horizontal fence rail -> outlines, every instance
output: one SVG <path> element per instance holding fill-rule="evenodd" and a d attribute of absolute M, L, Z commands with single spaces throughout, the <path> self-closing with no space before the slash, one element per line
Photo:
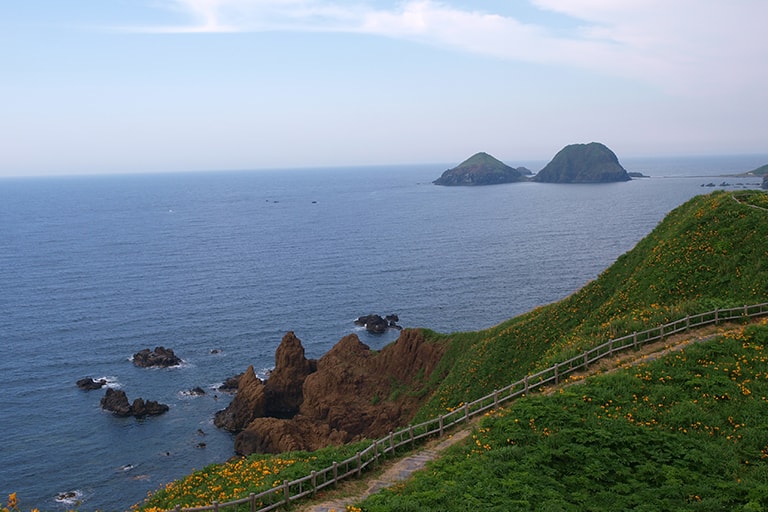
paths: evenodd
<path fill-rule="evenodd" d="M 643 331 L 612 339 L 585 352 L 520 380 L 472 402 L 463 404 L 447 414 L 392 432 L 386 437 L 373 441 L 370 446 L 347 459 L 293 481 L 285 481 L 282 485 L 232 501 L 191 508 L 183 508 L 179 505 L 171 510 L 189 512 L 219 511 L 228 508 L 237 509 L 245 505 L 250 512 L 267 512 L 315 494 L 320 490 L 352 476 L 359 476 L 369 467 L 378 463 L 380 458 L 395 454 L 397 449 L 407 445 L 414 447 L 417 442 L 432 436 L 442 436 L 447 430 L 456 425 L 469 422 L 471 418 L 497 408 L 502 404 L 526 394 L 535 389 L 548 384 L 558 384 L 571 374 L 588 369 L 590 365 L 602 359 L 630 349 L 636 350 L 645 345 L 693 328 L 768 315 L 768 303 L 725 309 L 717 309 L 704 313 L 693 315 Z"/>

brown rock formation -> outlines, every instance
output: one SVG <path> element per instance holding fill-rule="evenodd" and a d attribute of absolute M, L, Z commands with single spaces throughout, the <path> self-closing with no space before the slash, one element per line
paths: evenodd
<path fill-rule="evenodd" d="M 267 415 L 280 418 L 289 418 L 295 415 L 298 411 L 303 399 L 302 394 L 302 387 L 307 376 L 316 370 L 316 362 L 306 359 L 304 349 L 300 341 L 293 332 L 288 332 L 283 338 L 276 352 L 276 364 L 266 383 L 265 392 L 267 403 Z"/>
<path fill-rule="evenodd" d="M 101 400 L 101 405 L 102 409 L 112 412 L 116 415 L 122 417 L 133 416 L 140 418 L 162 414 L 169 410 L 169 406 L 150 400 L 145 401 L 141 398 L 136 398 L 130 405 L 125 391 L 108 388 L 105 395 Z"/>
<path fill-rule="evenodd" d="M 266 401 L 266 417 L 254 418 L 236 438 L 235 449 L 237 453 L 268 452 L 272 453 L 295 450 L 313 450 L 330 445 L 336 445 L 368 437 L 379 437 L 410 420 L 420 404 L 420 398 L 409 392 L 425 384 L 444 352 L 444 346 L 425 341 L 419 330 L 404 330 L 396 341 L 377 353 L 372 351 L 353 334 L 344 337 L 324 356 L 316 362 L 306 360 L 299 340 L 290 332 L 284 337 L 278 352 L 276 368 L 264 386 Z M 285 412 L 295 410 L 294 414 L 280 418 L 269 411 Z M 270 386 L 275 375 L 282 376 L 270 394 Z M 288 403 L 278 403 L 283 398 L 287 398 Z M 293 375 L 295 380 L 286 379 L 288 375 Z"/>
<path fill-rule="evenodd" d="M 255 374 L 253 366 L 249 366 L 245 373 L 241 375 L 238 381 L 238 393 L 227 408 L 217 412 L 214 418 L 214 424 L 218 427 L 233 432 L 238 432 L 246 427 L 253 418 L 264 416 L 265 410 L 265 399 L 264 384 Z"/>

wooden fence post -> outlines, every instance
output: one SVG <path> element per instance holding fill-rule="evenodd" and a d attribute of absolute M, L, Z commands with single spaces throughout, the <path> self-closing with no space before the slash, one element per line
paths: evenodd
<path fill-rule="evenodd" d="M 636 351 L 638 348 L 638 342 L 637 331 L 634 331 L 633 334 L 633 346 Z"/>
<path fill-rule="evenodd" d="M 218 501 L 214 500 L 212 504 L 213 510 L 216 512 L 220 511 L 219 510 L 219 505 Z"/>
<path fill-rule="evenodd" d="M 528 380 L 528 376 L 527 374 L 524 378 L 524 392 L 527 396 L 529 389 Z"/>
<path fill-rule="evenodd" d="M 613 338 L 609 340 L 609 356 L 612 356 L 613 354 Z"/>
<path fill-rule="evenodd" d="M 356 455 L 357 471 L 357 475 L 358 477 L 361 476 L 361 469 L 362 471 L 361 462 L 361 456 L 360 452 L 357 452 Z"/>
<path fill-rule="evenodd" d="M 686 332 L 689 331 L 690 325 L 690 315 L 686 315 Z"/>
<path fill-rule="evenodd" d="M 250 512 L 255 512 L 256 508 L 256 494 L 252 492 L 252 493 L 249 494 L 249 500 Z"/>
<path fill-rule="evenodd" d="M 584 361 L 583 365 L 585 370 L 589 369 L 588 368 L 589 360 L 588 351 L 584 353 Z"/>
<path fill-rule="evenodd" d="M 664 339 L 664 324 L 660 325 L 660 340 L 663 341 Z"/>
<path fill-rule="evenodd" d="M 389 433 L 389 438 L 390 448 L 392 452 L 393 456 L 395 454 L 394 437 L 393 433 L 391 430 Z"/>
<path fill-rule="evenodd" d="M 439 418 L 439 437 L 441 437 L 443 436 L 444 428 L 444 418 L 442 414 Z"/>
<path fill-rule="evenodd" d="M 497 409 L 498 409 L 499 401 L 498 394 L 498 390 L 494 390 L 494 408 Z"/>
<path fill-rule="evenodd" d="M 409 436 L 411 444 L 411 449 L 415 448 L 415 438 L 413 430 L 413 426 L 411 423 L 409 426 Z"/>
<path fill-rule="evenodd" d="M 558 385 L 559 383 L 559 364 L 555 364 L 554 367 L 554 375 L 555 385 Z"/>
<path fill-rule="evenodd" d="M 715 317 L 714 321 L 715 325 L 717 325 L 719 320 L 719 308 L 715 308 Z"/>
<path fill-rule="evenodd" d="M 284 493 L 285 499 L 285 503 L 288 504 L 290 503 L 290 496 L 289 481 L 286 479 L 283 484 Z"/>
<path fill-rule="evenodd" d="M 464 406 L 464 413 L 465 421 L 467 421 L 468 423 L 469 417 L 469 408 L 468 403 L 465 403 Z"/>
<path fill-rule="evenodd" d="M 335 461 L 334 460 L 332 464 L 333 468 L 334 484 L 335 485 L 338 481 L 338 463 Z"/>

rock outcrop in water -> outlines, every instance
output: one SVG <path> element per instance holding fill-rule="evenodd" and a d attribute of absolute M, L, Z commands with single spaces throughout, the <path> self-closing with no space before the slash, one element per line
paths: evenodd
<path fill-rule="evenodd" d="M 456 186 L 470 186 L 487 185 L 518 182 L 526 179 L 520 171 L 507 165 L 486 153 L 481 152 L 474 155 L 454 168 L 444 171 L 440 178 L 434 181 L 435 185 Z"/>
<path fill-rule="evenodd" d="M 534 181 L 552 183 L 600 183 L 630 181 L 631 178 L 619 162 L 614 152 L 601 143 L 594 142 L 587 144 L 575 144 L 567 146 L 557 153 L 553 159 L 533 178 Z"/>
<path fill-rule="evenodd" d="M 426 341 L 419 330 L 404 330 L 396 341 L 378 352 L 371 351 L 354 333 L 346 336 L 318 361 L 306 359 L 300 340 L 291 332 L 285 335 L 277 352 L 276 368 L 263 384 L 249 368 L 241 382 L 237 395 L 227 409 L 216 414 L 217 425 L 238 433 L 235 442 L 235 450 L 238 454 L 275 453 L 291 450 L 315 450 L 326 446 L 343 444 L 365 437 L 381 436 L 410 420 L 420 404 L 419 398 L 399 391 L 406 388 L 411 389 L 427 382 L 444 351 L 444 346 Z"/>
<path fill-rule="evenodd" d="M 121 390 L 116 390 L 108 388 L 105 395 L 101 400 L 100 404 L 102 409 L 109 411 L 120 417 L 124 417 L 133 416 L 138 418 L 142 418 L 146 416 L 153 416 L 163 414 L 169 410 L 169 406 L 150 400 L 145 401 L 141 398 L 136 398 L 131 405 L 125 392 Z"/>
<path fill-rule="evenodd" d="M 399 330 L 403 330 L 401 326 L 397 324 L 399 317 L 395 314 L 387 315 L 385 318 L 377 314 L 371 314 L 363 316 L 357 318 L 354 323 L 359 326 L 363 326 L 368 332 L 376 334 L 382 334 L 391 328 Z"/>
<path fill-rule="evenodd" d="M 133 362 L 136 366 L 143 367 L 168 367 L 181 365 L 183 361 L 176 355 L 172 349 L 168 349 L 160 346 L 151 351 L 148 348 L 144 349 L 133 355 Z"/>
<path fill-rule="evenodd" d="M 94 380 L 93 378 L 88 377 L 86 378 L 80 379 L 75 383 L 80 389 L 88 391 L 91 390 L 96 390 L 100 389 L 108 383 L 105 379 Z"/>

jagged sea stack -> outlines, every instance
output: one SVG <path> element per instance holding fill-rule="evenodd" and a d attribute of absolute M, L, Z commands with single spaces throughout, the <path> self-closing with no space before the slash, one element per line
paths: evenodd
<path fill-rule="evenodd" d="M 434 181 L 435 185 L 456 186 L 470 186 L 498 184 L 524 181 L 525 177 L 519 170 L 507 165 L 487 153 L 481 152 L 474 155 L 454 168 L 444 171 L 440 178 Z"/>
<path fill-rule="evenodd" d="M 567 146 L 557 153 L 553 159 L 534 177 L 534 181 L 552 183 L 602 183 L 628 181 L 632 179 L 619 162 L 615 153 L 601 143 L 593 142 L 586 144 L 575 144 Z"/>

